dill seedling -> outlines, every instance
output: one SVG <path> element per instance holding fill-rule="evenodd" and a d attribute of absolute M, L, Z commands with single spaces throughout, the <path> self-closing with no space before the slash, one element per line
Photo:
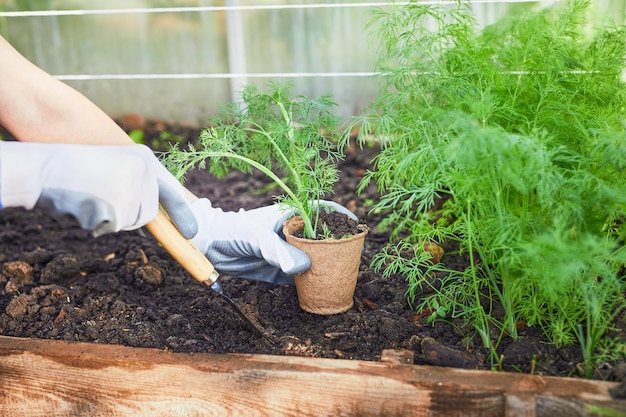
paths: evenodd
<path fill-rule="evenodd" d="M 626 31 L 621 27 L 590 28 L 586 20 L 587 0 L 571 0 L 552 8 L 516 15 L 480 30 L 465 3 L 454 6 L 421 4 L 393 5 L 377 11 L 368 26 L 379 43 L 383 91 L 365 115 L 356 119 L 363 140 L 375 135 L 383 147 L 359 189 L 374 181 L 383 196 L 373 208 L 388 213 L 382 225 L 392 230 L 392 245 L 418 245 L 424 241 L 458 241 L 461 252 L 470 252 L 471 265 L 464 271 L 449 274 L 430 296 L 418 297 L 428 275 L 416 272 L 415 260 L 405 258 L 389 248 L 378 254 L 373 266 L 406 275 L 409 283 L 407 297 L 417 308 L 436 307 L 437 313 L 461 317 L 474 326 L 492 354 L 502 336 L 516 337 L 519 322 L 539 327 L 556 346 L 580 341 L 587 369 L 591 369 L 594 352 L 613 319 L 625 307 L 623 269 L 626 262 L 626 152 L 624 122 L 626 88 L 621 76 L 624 66 Z M 497 301 L 505 312 L 496 316 L 492 308 Z M 419 268 L 429 272 L 434 268 L 421 261 Z M 494 342 L 490 326 L 501 332 Z"/>
<path fill-rule="evenodd" d="M 303 217 L 304 225 L 303 237 L 316 238 L 318 201 L 333 191 L 333 186 L 338 179 L 337 161 L 343 158 L 343 152 L 334 139 L 339 120 L 329 109 L 335 105 L 328 96 L 312 99 L 304 96 L 290 97 L 290 86 L 270 82 L 268 93 L 254 86 L 243 87 L 243 104 L 230 103 L 209 120 L 209 126 L 201 132 L 197 146 L 189 145 L 189 149 L 182 149 L 175 144 L 165 157 L 164 162 L 177 177 L 183 178 L 186 172 L 194 167 L 207 168 L 218 177 L 226 175 L 230 169 L 236 169 L 246 174 L 257 168 L 275 182 L 285 193 L 276 199 L 293 209 Z"/>

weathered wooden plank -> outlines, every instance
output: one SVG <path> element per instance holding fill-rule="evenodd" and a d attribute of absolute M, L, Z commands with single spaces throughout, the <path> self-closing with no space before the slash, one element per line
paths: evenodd
<path fill-rule="evenodd" d="M 618 417 L 616 416 L 626 417 L 626 401 L 606 403 L 591 401 L 584 402 L 573 399 L 537 395 L 536 399 L 537 405 L 537 417 L 550 417 L 554 416 L 565 417 L 586 417 L 597 416 Z"/>
<path fill-rule="evenodd" d="M 34 416 L 307 416 L 535 416 L 540 404 L 570 402 L 585 411 L 586 404 L 605 406 L 620 410 L 624 402 L 610 400 L 608 389 L 616 385 L 607 382 L 420 366 L 403 364 L 262 355 L 181 354 L 157 350 L 106 345 L 0 337 L 0 416 Z"/>

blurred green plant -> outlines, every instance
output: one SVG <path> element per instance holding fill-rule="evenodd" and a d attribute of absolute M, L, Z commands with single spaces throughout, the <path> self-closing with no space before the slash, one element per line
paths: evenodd
<path fill-rule="evenodd" d="M 128 132 L 129 137 L 133 140 L 134 143 L 147 145 L 157 152 L 162 152 L 162 150 L 169 149 L 172 144 L 180 144 L 184 142 L 184 138 L 177 134 L 167 131 L 160 131 L 157 137 L 153 137 L 153 135 L 147 134 L 143 129 L 134 129 Z"/>
<path fill-rule="evenodd" d="M 144 131 L 141 129 L 134 129 L 129 132 L 128 133 L 129 137 L 133 140 L 134 143 L 139 144 L 144 144 Z"/>
<path fill-rule="evenodd" d="M 595 352 L 614 319 L 625 308 L 624 294 L 626 195 L 626 154 L 624 120 L 626 89 L 621 77 L 626 49 L 624 27 L 611 26 L 590 29 L 586 17 L 589 1 L 571 0 L 554 7 L 508 17 L 480 31 L 467 3 L 426 5 L 415 2 L 378 9 L 367 27 L 381 45 L 379 64 L 384 88 L 380 96 L 354 124 L 361 126 L 359 136 L 363 140 L 376 136 L 383 148 L 361 184 L 360 190 L 374 180 L 382 195 L 375 208 L 388 213 L 382 225 L 392 230 L 392 243 L 374 258 L 373 266 L 385 275 L 402 274 L 408 279 L 407 299 L 419 310 L 427 310 L 436 316 L 460 317 L 475 328 L 496 362 L 498 343 L 506 334 L 516 339 L 520 322 L 539 327 L 556 346 L 580 342 L 587 374 L 591 372 Z M 420 243 L 432 241 L 457 241 L 461 252 L 469 255 L 470 265 L 463 271 L 450 271 L 440 264 L 431 264 Z M 431 276 L 443 277 L 441 285 L 433 286 Z M 416 257 L 407 259 L 405 247 L 411 247 Z M 495 314 L 494 303 L 499 302 L 505 313 Z M 420 291 L 429 286 L 432 294 L 423 296 Z"/>
<path fill-rule="evenodd" d="M 178 134 L 173 133 L 168 131 L 162 131 L 157 138 L 153 138 L 150 142 L 150 146 L 154 149 L 163 150 L 171 149 L 170 148 L 172 144 L 181 144 L 185 142 L 185 138 Z"/>

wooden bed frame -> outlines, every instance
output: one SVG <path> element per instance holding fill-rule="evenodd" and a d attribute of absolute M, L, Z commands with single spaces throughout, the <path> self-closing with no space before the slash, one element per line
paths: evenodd
<path fill-rule="evenodd" d="M 244 354 L 189 354 L 151 349 L 87 343 L 16 338 L 0 336 L 0 415 L 13 417 L 62 416 L 299 416 L 386 416 L 481 416 L 626 416 L 626 401 L 613 399 L 608 391 L 619 384 L 600 381 L 498 372 L 466 370 L 413 365 L 412 351 L 384 351 L 381 362 Z"/>

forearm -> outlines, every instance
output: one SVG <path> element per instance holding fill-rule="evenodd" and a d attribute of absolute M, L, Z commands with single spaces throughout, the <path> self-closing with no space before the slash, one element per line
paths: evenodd
<path fill-rule="evenodd" d="M 19 140 L 34 142 L 120 145 L 133 143 L 129 136 L 106 114 L 86 97 L 66 84 L 54 78 L 30 62 L 11 46 L 4 38 L 0 37 L 0 123 Z"/>
<path fill-rule="evenodd" d="M 103 111 L 86 97 L 66 84 L 54 78 L 30 62 L 9 44 L 4 38 L 0 36 L 0 124 L 20 141 L 75 144 L 112 145 L 126 145 L 133 144 L 132 139 Z M 197 198 L 186 190 L 188 200 L 193 201 Z"/>

